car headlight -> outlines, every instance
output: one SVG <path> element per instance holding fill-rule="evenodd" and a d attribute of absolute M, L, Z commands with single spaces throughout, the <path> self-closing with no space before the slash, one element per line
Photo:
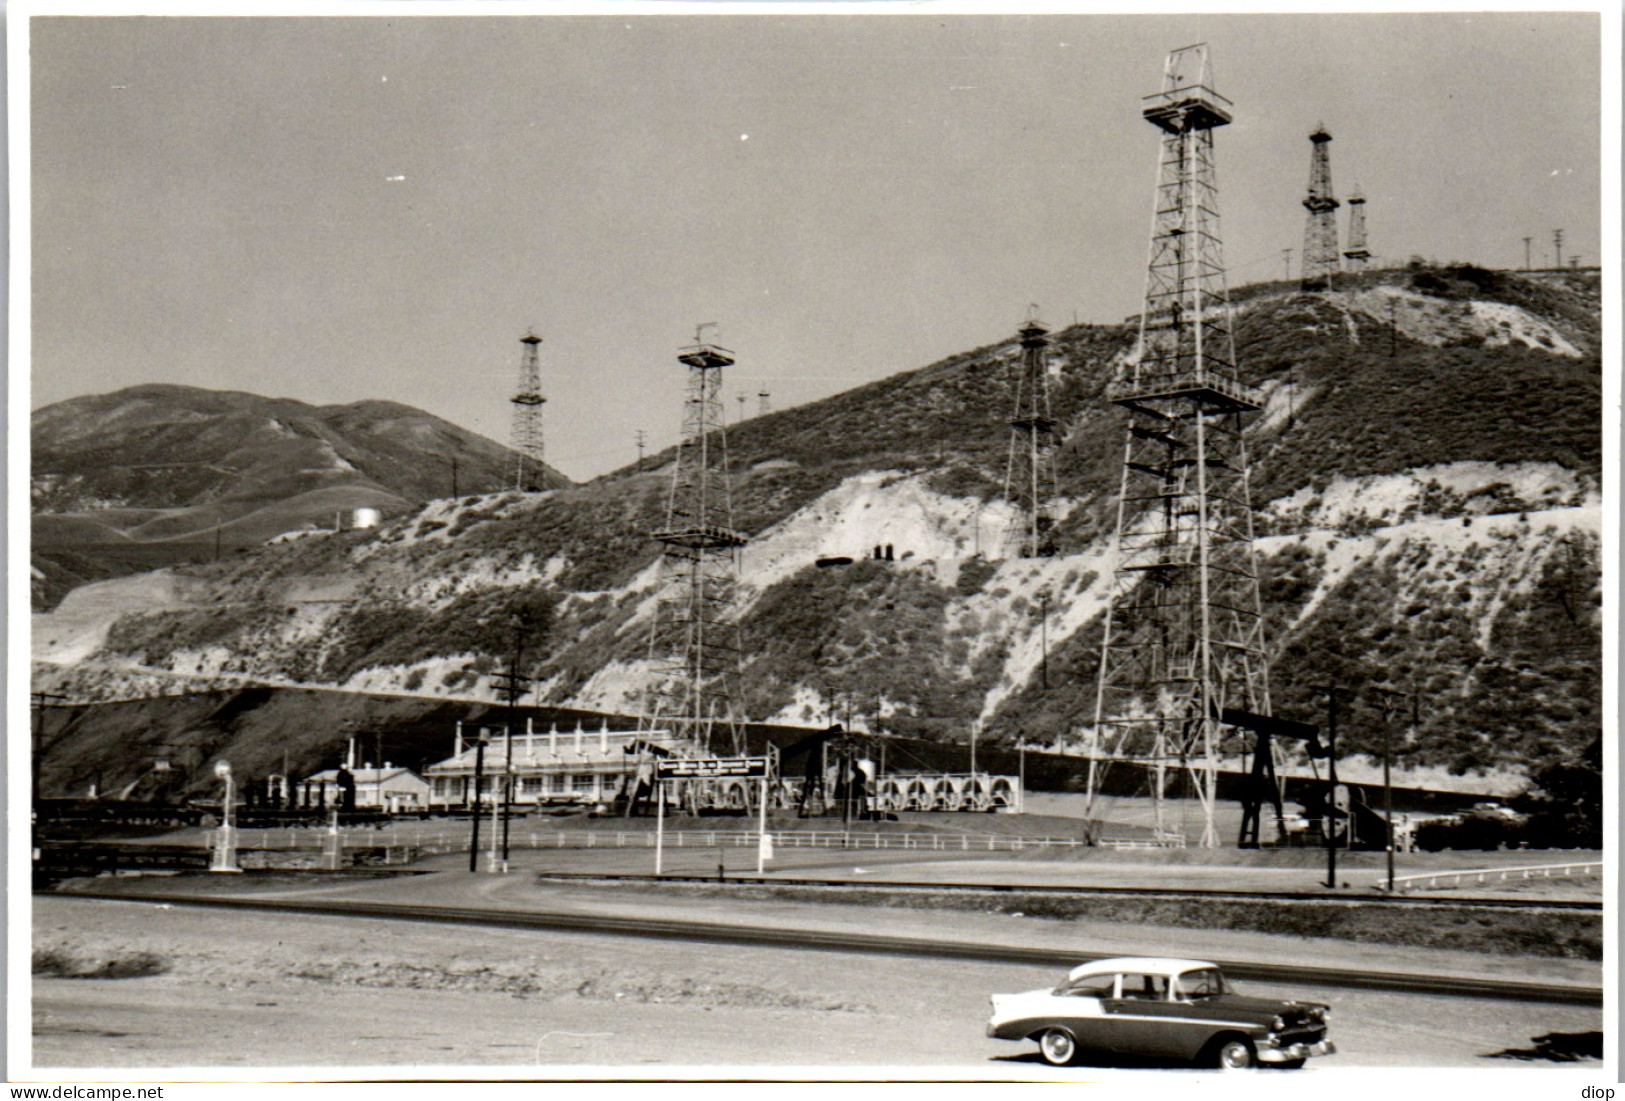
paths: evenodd
<path fill-rule="evenodd" d="M 1275 1033 L 1283 1031 L 1286 1026 L 1286 1022 L 1283 1017 L 1278 1015 L 1270 1022 L 1270 1032 Z"/>

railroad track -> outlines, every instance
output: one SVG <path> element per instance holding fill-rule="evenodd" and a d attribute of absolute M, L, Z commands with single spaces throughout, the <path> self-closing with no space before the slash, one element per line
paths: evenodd
<path fill-rule="evenodd" d="M 1512 911 L 1538 909 L 1602 913 L 1601 901 L 1497 898 L 1480 896 L 1444 897 L 1415 897 L 1351 891 L 1248 891 L 1219 889 L 953 883 L 813 878 L 761 877 L 730 872 L 720 879 L 714 875 L 619 875 L 546 871 L 538 873 L 538 879 L 569 883 L 685 884 L 846 889 L 872 892 L 903 891 L 955 894 L 986 893 L 998 895 L 1021 894 L 1043 894 L 1077 898 L 1129 898 L 1175 901 L 1307 902 L 1378 905 L 1400 908 L 1475 908 Z"/>
<path fill-rule="evenodd" d="M 55 897 L 215 908 L 601 934 L 818 950 L 1070 967 L 1091 956 L 1088 952 L 894 936 L 601 915 L 339 900 L 233 897 L 190 897 L 159 893 L 77 892 Z M 1215 960 L 1232 977 L 1262 981 L 1313 984 L 1342 988 L 1600 1007 L 1604 996 L 1601 987 L 1539 983 L 1237 961 Z"/>

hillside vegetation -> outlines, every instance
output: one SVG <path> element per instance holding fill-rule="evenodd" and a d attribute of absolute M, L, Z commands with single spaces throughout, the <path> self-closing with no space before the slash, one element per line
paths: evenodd
<path fill-rule="evenodd" d="M 1329 679 L 1357 690 L 1378 682 L 1419 694 L 1419 724 L 1388 723 L 1402 765 L 1520 770 L 1582 750 L 1600 734 L 1601 335 L 1594 279 L 1548 283 L 1461 266 L 1366 273 L 1320 295 L 1267 285 L 1237 292 L 1236 338 L 1243 373 L 1268 399 L 1248 435 L 1276 714 L 1319 722 Z M 1002 558 L 1004 473 L 1015 337 L 809 405 L 750 419 L 728 430 L 736 526 L 753 535 L 742 559 L 745 695 L 752 720 L 821 725 L 833 715 L 897 734 L 953 742 L 1075 744 L 1092 719 L 1095 669 L 1108 588 L 1124 421 L 1103 390 L 1136 338 L 1131 325 L 1082 326 L 1052 334 L 1052 405 L 1061 423 L 1059 556 L 1041 561 Z M 511 657 L 510 619 L 524 607 L 533 618 L 525 664 L 538 676 L 538 703 L 633 713 L 647 684 L 645 647 L 668 453 L 635 468 L 538 496 L 500 493 L 433 500 L 373 530 L 312 537 L 184 569 L 191 587 L 164 607 L 129 608 L 95 645 L 36 646 L 36 681 L 86 697 L 145 692 L 162 677 L 178 688 L 243 677 L 379 691 L 490 695 L 489 671 Z M 1385 722 L 1367 692 L 1342 719 L 1340 742 L 1349 752 L 1378 750 Z M 343 598 L 308 599 L 312 578 L 345 578 Z M 823 556 L 852 557 L 851 566 L 818 568 Z M 894 548 L 892 561 L 873 560 L 875 546 Z"/>
<path fill-rule="evenodd" d="M 449 492 L 454 479 L 467 492 L 488 492 L 513 483 L 516 457 L 506 448 L 412 407 L 378 400 L 319 408 L 299 401 L 170 385 L 147 385 L 62 401 L 34 411 L 30 424 L 32 525 L 36 607 L 49 607 L 78 583 L 162 566 L 204 561 L 290 532 L 343 525 L 356 509 L 371 508 L 388 517 L 405 513 Z M 568 481 L 550 470 L 548 484 L 562 486 Z"/>

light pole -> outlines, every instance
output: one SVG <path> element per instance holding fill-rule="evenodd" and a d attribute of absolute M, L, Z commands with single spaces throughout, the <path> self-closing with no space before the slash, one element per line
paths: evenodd
<path fill-rule="evenodd" d="M 215 774 L 225 785 L 221 824 L 217 832 L 216 842 L 210 871 L 217 873 L 241 873 L 242 869 L 238 866 L 234 833 L 234 783 L 230 763 L 222 759 L 215 763 Z"/>

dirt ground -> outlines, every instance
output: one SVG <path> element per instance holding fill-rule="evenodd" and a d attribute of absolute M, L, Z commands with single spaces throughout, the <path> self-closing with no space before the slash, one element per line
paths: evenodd
<path fill-rule="evenodd" d="M 32 1063 L 39 1069 L 130 1068 L 174 1081 L 204 1068 L 315 1077 L 434 1075 L 565 1078 L 728 1076 L 759 1067 L 765 1077 L 1080 1079 L 1127 1072 L 1043 1066 L 1030 1045 L 988 1040 L 983 1034 L 989 994 L 1050 985 L 1059 977 L 1049 968 L 626 939 L 592 935 L 201 910 L 175 905 L 39 896 L 35 901 L 34 952 L 63 973 L 132 973 L 132 978 L 35 976 Z M 1329 1001 L 1340 1054 L 1310 1064 L 1312 1073 L 1357 1066 L 1514 1068 L 1599 1067 L 1585 1052 L 1602 1029 L 1600 1010 L 1246 984 L 1248 992 Z M 941 915 L 887 915 L 888 932 L 909 921 L 919 937 L 939 934 Z M 442 894 L 517 881 L 471 877 L 460 885 L 449 877 L 439 881 Z M 1010 918 L 966 917 L 966 933 Z M 1261 936 L 1252 947 L 1267 952 L 1271 938 Z"/>

